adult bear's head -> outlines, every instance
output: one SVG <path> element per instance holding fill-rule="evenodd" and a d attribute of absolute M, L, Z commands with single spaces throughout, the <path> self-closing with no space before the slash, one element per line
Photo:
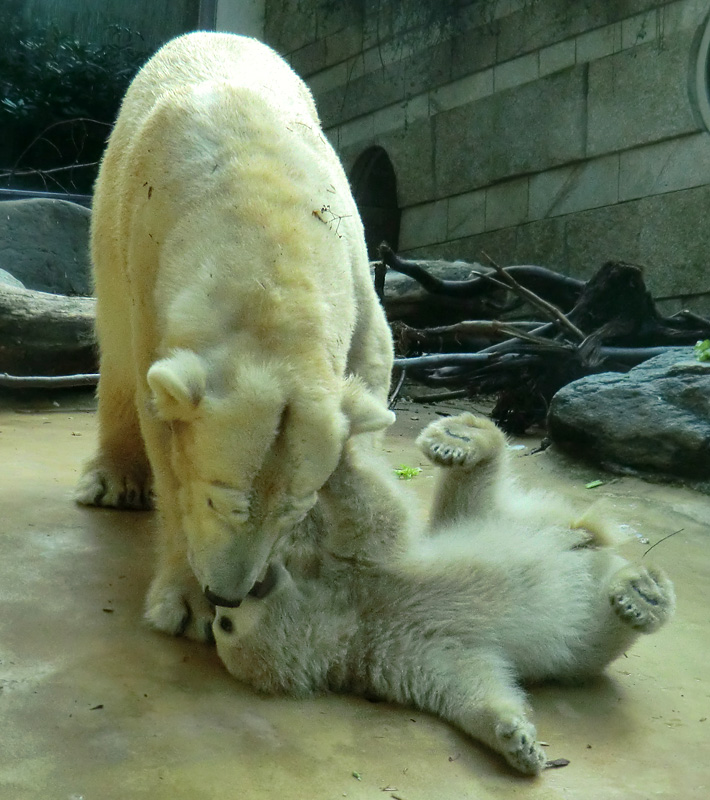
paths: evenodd
<path fill-rule="evenodd" d="M 318 380 L 306 380 L 286 363 L 245 356 L 235 363 L 216 354 L 205 357 L 183 348 L 153 364 L 147 376 L 156 415 L 170 426 L 172 480 L 176 480 L 180 515 L 187 542 L 190 564 L 208 598 L 216 605 L 237 606 L 264 573 L 277 548 L 316 502 L 317 493 L 337 466 L 345 441 L 352 435 L 380 430 L 392 423 L 395 416 L 354 377 L 345 378 L 320 371 Z"/>

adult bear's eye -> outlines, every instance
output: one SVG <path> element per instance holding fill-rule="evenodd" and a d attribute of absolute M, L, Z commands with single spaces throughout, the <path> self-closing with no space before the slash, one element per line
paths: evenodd
<path fill-rule="evenodd" d="M 207 504 L 210 508 L 214 509 L 214 504 L 211 498 L 208 497 L 207 500 Z"/>

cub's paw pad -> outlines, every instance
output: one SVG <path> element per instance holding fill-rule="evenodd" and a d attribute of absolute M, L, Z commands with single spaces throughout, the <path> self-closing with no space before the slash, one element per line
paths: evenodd
<path fill-rule="evenodd" d="M 505 446 L 505 437 L 494 423 L 486 418 L 467 413 L 439 420 L 428 425 L 418 437 L 417 444 L 430 461 L 441 466 L 471 469 L 481 462 L 493 458 L 502 452 Z"/>
<path fill-rule="evenodd" d="M 148 510 L 153 508 L 153 501 L 149 480 L 138 474 L 124 473 L 104 467 L 92 467 L 87 469 L 80 479 L 74 494 L 75 499 L 78 504 L 109 508 L 138 510 Z"/>
<path fill-rule="evenodd" d="M 150 589 L 146 603 L 145 618 L 153 628 L 173 636 L 182 636 L 198 641 L 213 643 L 214 639 L 212 627 L 215 614 L 214 609 L 204 596 L 195 582 L 195 586 L 154 586 Z"/>
<path fill-rule="evenodd" d="M 672 583 L 659 568 L 631 567 L 622 570 L 610 586 L 610 602 L 615 612 L 623 621 L 641 632 L 650 633 L 656 630 L 672 616 L 675 606 L 675 595 Z"/>
<path fill-rule="evenodd" d="M 536 729 L 532 724 L 523 718 L 515 718 L 513 719 L 499 722 L 496 727 L 496 735 L 498 742 L 498 748 L 510 765 L 520 772 L 527 775 L 539 775 L 546 763 L 546 755 L 536 741 Z"/>

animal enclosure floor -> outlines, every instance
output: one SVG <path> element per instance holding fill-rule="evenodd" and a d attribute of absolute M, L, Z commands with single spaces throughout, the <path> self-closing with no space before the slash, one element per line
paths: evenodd
<path fill-rule="evenodd" d="M 153 515 L 77 508 L 70 497 L 81 463 L 94 449 L 96 425 L 92 402 L 85 397 L 65 393 L 38 404 L 16 397 L 4 400 L 0 410 L 0 708 L 1 719 L 0 792 L 1 800 L 325 800 L 349 799 L 452 800 L 501 798 L 618 800 L 705 800 L 710 794 L 710 601 L 710 498 L 687 490 L 614 477 L 549 451 L 529 456 L 540 437 L 515 441 L 527 447 L 513 451 L 523 477 L 585 502 L 602 501 L 632 528 L 624 553 L 639 560 L 652 544 L 677 531 L 643 558 L 665 567 L 677 586 L 677 619 L 659 633 L 641 640 L 601 678 L 584 687 L 542 686 L 531 691 L 532 714 L 550 759 L 568 759 L 570 763 L 532 780 L 515 776 L 498 757 L 436 718 L 412 710 L 351 697 L 328 696 L 304 701 L 259 696 L 232 681 L 211 648 L 160 635 L 143 625 L 140 611 L 151 571 Z M 435 416 L 435 408 L 402 403 L 385 448 L 391 464 L 423 467 L 409 485 L 426 501 L 433 487 L 432 471 L 412 444 L 419 429 Z M 605 482 L 595 488 L 584 488 L 595 479 Z"/>

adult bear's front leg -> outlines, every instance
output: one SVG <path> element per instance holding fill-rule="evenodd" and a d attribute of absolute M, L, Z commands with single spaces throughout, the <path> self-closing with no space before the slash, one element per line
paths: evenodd
<path fill-rule="evenodd" d="M 183 636 L 200 641 L 213 641 L 212 626 L 214 618 L 214 609 L 205 597 L 197 580 L 189 567 L 184 539 L 164 527 L 160 532 L 160 540 L 158 546 L 157 567 L 146 599 L 145 618 L 155 628 L 170 635 Z"/>
<path fill-rule="evenodd" d="M 144 410 L 141 422 L 147 448 L 155 477 L 155 493 L 156 505 L 159 516 L 159 525 L 154 576 L 146 599 L 145 618 L 153 627 L 170 635 L 182 636 L 201 641 L 211 641 L 214 609 L 205 597 L 201 587 L 189 564 L 187 539 L 184 532 L 178 495 L 179 485 L 171 464 L 170 452 L 171 444 L 170 425 L 156 418 L 149 410 L 149 402 L 143 402 L 141 406 Z"/>

